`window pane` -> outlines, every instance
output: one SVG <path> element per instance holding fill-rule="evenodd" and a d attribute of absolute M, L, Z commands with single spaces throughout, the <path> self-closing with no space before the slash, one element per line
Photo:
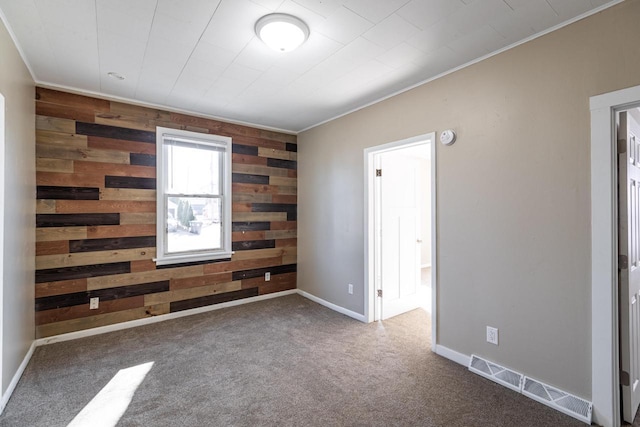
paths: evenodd
<path fill-rule="evenodd" d="M 222 224 L 221 219 L 222 207 L 220 198 L 190 197 L 167 197 L 167 253 L 178 253 L 191 251 L 214 250 L 222 248 Z"/>
<path fill-rule="evenodd" d="M 167 193 L 175 193 L 192 195 L 196 194 L 221 195 L 221 163 L 223 153 L 218 149 L 201 145 L 190 145 L 182 143 L 170 143 L 165 146 L 167 161 Z"/>

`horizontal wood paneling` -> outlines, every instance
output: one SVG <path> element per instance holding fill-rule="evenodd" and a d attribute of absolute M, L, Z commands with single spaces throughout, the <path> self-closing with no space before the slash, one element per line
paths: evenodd
<path fill-rule="evenodd" d="M 37 209 L 35 293 L 37 336 L 42 337 L 101 326 L 295 288 L 296 280 L 297 148 L 295 136 L 202 118 L 45 89 L 36 88 L 36 133 Z M 156 266 L 154 261 L 156 238 L 156 126 L 161 126 L 229 136 L 233 139 L 232 172 L 233 193 L 232 236 L 234 254 L 230 260 L 206 261 L 188 264 Z M 91 296 L 100 298 L 99 309 L 91 310 L 88 303 Z M 271 272 L 271 281 L 264 282 L 264 272 Z"/>
<path fill-rule="evenodd" d="M 71 187 L 49 186 L 39 186 L 37 188 L 37 199 L 52 199 L 75 200 L 99 200 L 100 196 L 100 192 L 99 188 L 81 187 Z"/>
<path fill-rule="evenodd" d="M 227 302 L 259 295 L 258 290 L 254 288 L 252 289 L 242 289 L 234 291 L 222 293 L 218 295 L 210 295 L 197 298 L 172 302 L 170 306 L 170 311 L 174 312 L 216 304 Z"/>
<path fill-rule="evenodd" d="M 80 213 L 76 214 L 68 214 L 64 215 L 60 214 L 36 214 L 36 227 L 62 227 L 77 226 L 100 225 L 117 225 L 120 221 L 120 214 L 116 213 Z"/>

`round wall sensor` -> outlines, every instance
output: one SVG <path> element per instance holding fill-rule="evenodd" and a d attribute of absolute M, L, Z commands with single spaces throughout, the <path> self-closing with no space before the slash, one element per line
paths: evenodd
<path fill-rule="evenodd" d="M 456 135 L 454 131 L 452 130 L 444 130 L 446 131 L 442 131 L 440 135 L 440 139 L 441 143 L 445 145 L 449 145 L 453 144 L 456 140 Z"/>

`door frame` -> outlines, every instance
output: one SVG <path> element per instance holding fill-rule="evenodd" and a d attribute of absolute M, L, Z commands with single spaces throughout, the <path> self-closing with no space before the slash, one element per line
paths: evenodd
<path fill-rule="evenodd" d="M 436 226 L 437 199 L 436 194 L 436 144 L 435 131 L 413 137 L 392 142 L 364 149 L 364 185 L 365 205 L 364 228 L 364 253 L 365 257 L 364 262 L 365 289 L 364 296 L 364 312 L 366 321 L 371 323 L 374 319 L 375 309 L 375 286 L 374 261 L 375 257 L 374 246 L 374 185 L 375 173 L 374 156 L 381 153 L 422 144 L 428 145 L 430 150 L 431 182 L 431 274 L 432 301 L 431 314 L 432 335 L 431 342 L 432 350 L 435 351 L 437 340 L 437 330 L 436 326 L 437 320 L 436 312 L 437 306 L 437 262 L 436 245 L 437 241 Z"/>
<path fill-rule="evenodd" d="M 621 400 L 619 378 L 619 332 L 618 317 L 619 311 L 617 262 L 618 252 L 617 145 L 615 130 L 617 112 L 636 106 L 640 103 L 640 85 L 596 96 L 590 97 L 591 127 L 591 288 L 592 312 L 591 320 L 592 386 L 593 421 L 605 427 L 617 427 L 621 425 L 620 408 Z"/>

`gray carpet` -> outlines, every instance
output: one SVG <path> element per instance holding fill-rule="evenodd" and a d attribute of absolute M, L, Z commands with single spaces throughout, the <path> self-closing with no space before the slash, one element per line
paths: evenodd
<path fill-rule="evenodd" d="M 469 372 L 466 368 L 431 353 L 429 338 L 429 317 L 423 310 L 416 310 L 381 323 L 363 324 L 296 295 L 283 297 L 155 324 L 38 348 L 0 419 L 0 426 L 66 426 L 99 391 L 122 369 L 153 361 L 154 365 L 137 390 L 118 426 L 480 426 L 585 426 L 580 422 Z"/>

